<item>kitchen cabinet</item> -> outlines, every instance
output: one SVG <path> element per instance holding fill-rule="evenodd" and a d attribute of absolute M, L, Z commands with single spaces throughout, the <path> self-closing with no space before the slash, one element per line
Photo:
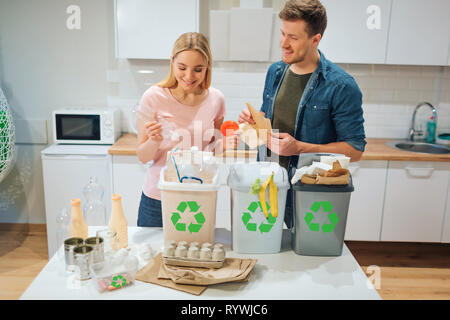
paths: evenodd
<path fill-rule="evenodd" d="M 426 242 L 440 242 L 442 230 L 446 200 L 448 193 L 448 187 L 450 172 L 450 163 L 434 162 L 421 162 L 389 161 L 386 185 L 381 238 L 382 241 L 403 241 Z"/>
<path fill-rule="evenodd" d="M 376 63 L 380 64 L 385 62 L 386 49 L 387 43 L 390 16 L 391 0 L 321 0 L 327 11 L 327 27 L 319 46 L 327 58 L 336 63 Z"/>
<path fill-rule="evenodd" d="M 355 190 L 351 194 L 345 237 L 345 240 L 368 241 L 379 241 L 380 237 L 382 220 L 383 207 L 388 161 L 367 160 L 354 163 L 350 163 L 349 167 L 352 177 Z"/>
<path fill-rule="evenodd" d="M 436 65 L 447 65 L 450 39 L 450 20 L 447 15 L 450 11 L 450 1 L 446 0 L 432 0 L 428 1 L 418 0 L 393 0 L 392 4 L 386 64 Z"/>
<path fill-rule="evenodd" d="M 115 26 L 116 58 L 151 59 L 169 59 L 175 40 L 182 34 L 186 32 L 198 32 L 199 28 L 199 0 L 173 0 L 159 1 L 137 0 L 115 0 Z"/>
<path fill-rule="evenodd" d="M 447 188 L 446 206 L 445 215 L 443 223 L 442 237 L 441 242 L 446 243 L 450 243 L 450 177 Z"/>
<path fill-rule="evenodd" d="M 104 224 L 106 225 L 109 220 L 111 205 L 112 186 L 111 157 L 108 153 L 109 146 L 79 145 L 57 145 L 55 144 L 41 151 L 42 166 L 43 174 L 43 183 L 45 199 L 46 222 L 49 259 L 57 250 L 56 232 L 57 228 L 56 222 L 56 218 L 62 208 L 67 208 L 69 216 L 71 211 L 71 199 L 76 198 L 80 198 L 82 202 L 82 207 L 87 203 L 83 193 L 83 189 L 89 182 L 91 176 L 97 177 L 99 183 L 104 189 L 103 202 L 106 208 L 106 214 Z"/>

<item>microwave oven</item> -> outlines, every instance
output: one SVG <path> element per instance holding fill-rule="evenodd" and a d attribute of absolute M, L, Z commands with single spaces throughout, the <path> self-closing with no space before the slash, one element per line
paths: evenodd
<path fill-rule="evenodd" d="M 121 135 L 119 114 L 120 110 L 113 108 L 66 108 L 64 109 L 56 110 L 52 112 L 53 133 L 54 142 L 58 144 L 99 144 L 112 145 Z"/>

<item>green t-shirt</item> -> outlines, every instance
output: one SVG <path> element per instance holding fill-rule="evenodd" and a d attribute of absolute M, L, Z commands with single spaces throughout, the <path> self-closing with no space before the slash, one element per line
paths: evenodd
<path fill-rule="evenodd" d="M 273 119 L 272 124 L 272 129 L 278 129 L 278 132 L 283 133 L 287 133 L 294 137 L 294 131 L 298 106 L 304 90 L 311 75 L 311 73 L 305 74 L 297 74 L 293 72 L 289 68 L 286 72 L 281 84 L 274 103 Z M 279 164 L 287 170 L 289 161 L 289 156 L 279 156 Z"/>

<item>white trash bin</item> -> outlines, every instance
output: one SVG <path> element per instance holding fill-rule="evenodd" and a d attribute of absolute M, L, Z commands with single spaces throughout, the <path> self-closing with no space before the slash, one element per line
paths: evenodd
<path fill-rule="evenodd" d="M 161 191 L 161 198 L 163 225 L 164 240 L 187 241 L 188 244 L 195 241 L 200 242 L 214 242 L 215 231 L 216 211 L 217 193 L 220 186 L 219 173 L 216 167 L 212 172 L 212 178 L 210 183 L 183 183 L 164 180 L 169 166 L 165 166 L 161 171 L 158 187 Z M 184 162 L 178 159 L 179 166 Z"/>
<path fill-rule="evenodd" d="M 273 162 L 255 162 L 251 163 L 243 163 L 235 164 L 230 167 L 230 173 L 228 179 L 228 184 L 231 189 L 231 208 L 232 244 L 233 251 L 240 253 L 275 253 L 280 252 L 284 219 L 284 215 L 287 192 L 290 186 L 286 169 Z M 249 190 L 259 177 L 261 185 L 274 171 L 274 181 L 278 190 L 278 215 L 276 218 L 271 215 L 272 211 L 269 201 L 269 187 L 267 187 L 266 194 L 266 202 L 269 214 L 268 218 L 264 215 L 260 201 L 259 194 L 254 194 Z"/>

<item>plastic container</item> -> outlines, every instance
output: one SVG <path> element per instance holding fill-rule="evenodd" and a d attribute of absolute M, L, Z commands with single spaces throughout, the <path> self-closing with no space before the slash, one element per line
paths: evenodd
<path fill-rule="evenodd" d="M 194 183 L 174 181 L 165 181 L 167 166 L 161 170 L 160 178 L 158 186 L 161 191 L 161 196 L 164 240 L 185 241 L 189 243 L 194 241 L 203 242 L 214 242 L 215 231 L 216 209 L 217 194 L 220 184 L 217 167 L 213 167 L 210 172 L 212 176 L 211 183 Z M 182 166 L 183 162 L 177 164 Z"/>
<path fill-rule="evenodd" d="M 231 188 L 231 197 L 232 201 L 231 208 L 232 242 L 232 247 L 235 252 L 242 253 L 275 253 L 280 252 L 287 192 L 290 186 L 286 169 L 273 162 L 254 162 L 252 163 L 245 163 L 233 164 L 230 168 L 230 173 L 228 179 L 228 184 Z M 275 174 L 273 178 L 278 190 L 278 215 L 276 218 L 272 216 L 272 208 L 270 208 L 269 196 L 269 187 L 267 187 L 266 194 L 266 202 L 269 214 L 267 219 L 262 210 L 260 201 L 259 194 L 252 186 L 259 185 L 269 178 L 272 172 Z M 259 178 L 259 182 L 254 182 Z"/>
<path fill-rule="evenodd" d="M 92 278 L 92 282 L 95 288 L 100 292 L 112 291 L 126 287 L 133 284 L 135 281 L 135 275 L 137 270 L 133 268 L 128 268 L 123 264 L 117 266 L 109 264 L 100 270 L 93 272 Z"/>
<path fill-rule="evenodd" d="M 292 247 L 295 252 L 300 255 L 315 256 L 337 256 L 341 255 L 344 240 L 347 216 L 351 193 L 354 189 L 351 176 L 350 181 L 348 185 L 316 185 L 304 184 L 299 181 L 292 186 L 294 194 L 293 197 L 293 206 L 294 210 L 293 217 L 294 224 L 292 228 Z M 299 157 L 300 166 L 307 165 L 319 159 L 322 154 L 306 154 Z"/>

